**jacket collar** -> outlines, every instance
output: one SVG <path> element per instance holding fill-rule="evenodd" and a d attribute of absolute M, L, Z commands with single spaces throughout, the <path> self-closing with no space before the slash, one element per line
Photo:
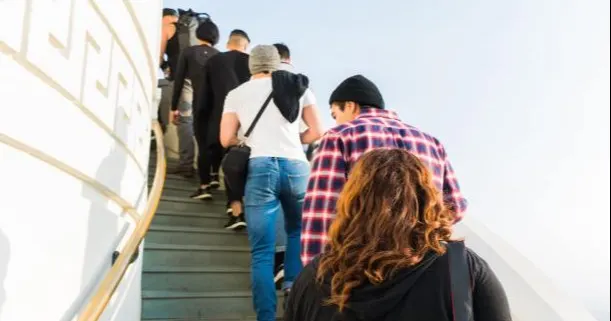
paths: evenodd
<path fill-rule="evenodd" d="M 361 110 L 360 114 L 356 117 L 357 119 L 362 118 L 387 118 L 395 120 L 399 120 L 399 117 L 396 112 L 388 110 L 376 108 L 361 108 Z"/>

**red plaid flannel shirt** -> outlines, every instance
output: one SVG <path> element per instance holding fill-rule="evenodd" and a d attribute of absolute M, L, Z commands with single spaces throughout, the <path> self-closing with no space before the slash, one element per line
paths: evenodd
<path fill-rule="evenodd" d="M 434 175 L 434 182 L 443 194 L 445 202 L 455 213 L 457 222 L 462 218 L 467 207 L 467 201 L 463 196 L 451 165 L 447 158 L 443 145 L 435 138 L 419 130 L 400 121 L 396 113 L 390 111 L 371 108 L 363 109 L 358 118 L 349 123 L 338 126 L 328 131 L 322 139 L 314 158 L 304 203 L 301 240 L 302 249 L 301 258 L 304 264 L 308 263 L 317 255 L 323 252 L 327 242 L 327 232 L 335 216 L 336 201 L 346 181 L 350 169 L 363 153 L 376 148 L 404 148 L 415 154 L 430 168 Z"/>

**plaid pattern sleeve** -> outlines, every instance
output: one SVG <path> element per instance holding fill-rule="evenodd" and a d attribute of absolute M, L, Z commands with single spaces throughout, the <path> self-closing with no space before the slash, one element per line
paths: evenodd
<path fill-rule="evenodd" d="M 334 133 L 327 133 L 320 142 L 319 148 L 314 158 L 304 203 L 302 216 L 301 257 L 304 265 L 308 264 L 315 256 L 323 252 L 327 241 L 327 232 L 335 216 L 335 209 L 338 196 L 346 181 L 347 165 L 343 156 L 344 145 L 341 137 Z"/>
<path fill-rule="evenodd" d="M 451 164 L 447 158 L 446 152 L 443 146 L 439 145 L 439 152 L 443 160 L 444 168 L 444 172 L 442 184 L 442 191 L 445 204 L 451 209 L 455 216 L 455 223 L 458 223 L 464 216 L 467 209 L 468 203 L 466 199 L 463 195 Z"/>

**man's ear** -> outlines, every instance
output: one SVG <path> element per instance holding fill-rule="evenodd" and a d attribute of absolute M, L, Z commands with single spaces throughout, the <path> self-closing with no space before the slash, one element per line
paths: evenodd
<path fill-rule="evenodd" d="M 346 101 L 348 102 L 345 102 L 344 110 L 356 114 L 358 113 L 360 108 L 359 107 L 357 103 L 350 101 Z"/>

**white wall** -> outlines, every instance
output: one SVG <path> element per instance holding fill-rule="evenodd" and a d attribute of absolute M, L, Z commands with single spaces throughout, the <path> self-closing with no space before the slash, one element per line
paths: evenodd
<path fill-rule="evenodd" d="M 485 259 L 502 283 L 508 298 L 514 321 L 542 320 L 549 321 L 595 321 L 594 317 L 579 300 L 566 294 L 556 287 L 550 279 L 530 261 L 475 218 L 467 216 L 456 228 L 454 237 L 464 238 L 466 244 L 478 254 Z"/>
<path fill-rule="evenodd" d="M 146 202 L 146 185 L 151 117 L 155 111 L 156 73 L 161 0 L 0 0 L 0 41 L 0 175 L 0 321 L 73 320 L 96 285 L 110 266 L 111 255 L 134 226 L 134 219 L 124 211 L 131 206 L 142 211 Z M 140 291 L 141 259 L 130 267 L 103 320 L 140 320 Z"/>

